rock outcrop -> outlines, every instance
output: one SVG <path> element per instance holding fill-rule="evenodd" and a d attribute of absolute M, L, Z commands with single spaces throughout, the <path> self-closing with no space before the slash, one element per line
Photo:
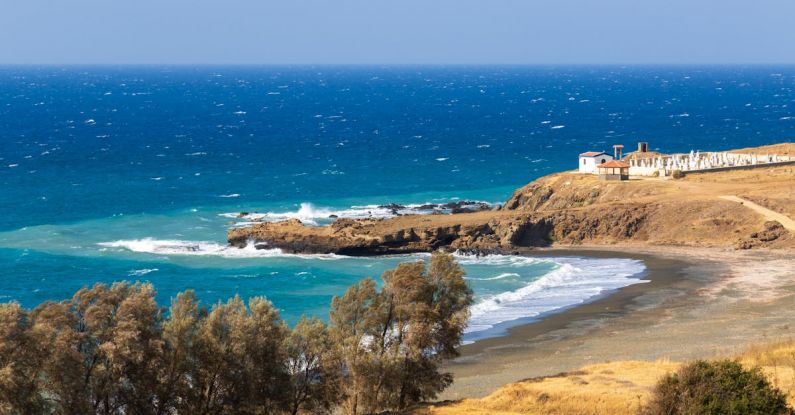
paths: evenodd
<path fill-rule="evenodd" d="M 306 226 L 296 219 L 281 222 L 261 223 L 245 228 L 234 229 L 229 232 L 228 239 L 231 246 L 244 247 L 251 243 L 260 248 L 278 248 L 290 253 L 330 253 L 346 255 L 378 255 L 434 251 L 441 248 L 469 250 L 496 250 L 503 246 L 509 246 L 510 235 L 504 242 L 495 230 L 496 222 L 488 221 L 484 223 L 466 224 L 456 223 L 425 226 L 421 224 L 396 228 L 384 225 L 390 219 L 339 219 L 327 227 Z"/>
<path fill-rule="evenodd" d="M 559 245 L 631 243 L 661 245 L 716 246 L 746 249 L 762 247 L 779 248 L 795 248 L 795 239 L 778 223 L 766 223 L 763 217 L 739 204 L 720 199 L 721 194 L 740 194 L 749 198 L 767 198 L 784 207 L 795 205 L 795 171 L 790 167 L 778 167 L 766 172 L 740 171 L 705 174 L 679 180 L 635 180 L 627 182 L 603 182 L 590 175 L 560 173 L 541 178 L 517 190 L 503 206 L 497 209 L 471 202 L 443 206 L 452 214 L 419 215 L 409 214 L 386 219 L 338 219 L 330 226 L 308 226 L 295 219 L 282 222 L 264 222 L 230 230 L 228 236 L 229 243 L 236 247 L 278 248 L 290 253 L 362 255 L 375 255 L 424 252 L 440 249 L 485 252 L 512 252 L 519 249 Z"/>

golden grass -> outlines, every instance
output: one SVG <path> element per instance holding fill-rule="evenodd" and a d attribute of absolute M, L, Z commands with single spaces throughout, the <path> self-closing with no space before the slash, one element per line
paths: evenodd
<path fill-rule="evenodd" d="M 787 395 L 789 405 L 795 407 L 795 341 L 791 340 L 784 340 L 771 343 L 752 346 L 737 358 L 745 367 L 761 367 L 771 383 Z"/>
<path fill-rule="evenodd" d="M 482 399 L 466 399 L 461 401 L 431 405 L 414 411 L 414 415 L 508 415 L 549 414 L 557 415 L 572 414 L 608 414 L 623 415 L 636 414 L 647 402 L 655 385 L 662 376 L 679 368 L 682 363 L 660 360 L 656 361 L 624 361 L 590 365 L 576 371 L 555 376 L 527 380 L 507 385 Z M 754 346 L 736 357 L 746 367 L 761 367 L 773 384 L 787 394 L 790 405 L 795 406 L 795 341 L 789 340 Z"/>
<path fill-rule="evenodd" d="M 492 394 L 482 399 L 470 399 L 444 406 L 427 407 L 428 414 L 450 415 L 455 414 L 500 414 L 504 415 L 529 414 L 636 414 L 649 397 L 650 390 L 660 377 L 679 368 L 679 363 L 662 360 L 654 362 L 634 361 L 627 361 L 590 365 L 576 371 L 556 376 L 528 380 L 504 386 Z"/>

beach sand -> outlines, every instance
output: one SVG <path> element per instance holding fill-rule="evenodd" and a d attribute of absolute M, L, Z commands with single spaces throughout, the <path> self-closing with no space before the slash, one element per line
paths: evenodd
<path fill-rule="evenodd" d="M 795 254 L 788 250 L 760 250 L 742 251 L 706 248 L 676 247 L 599 246 L 540 250 L 529 252 L 530 256 L 577 256 L 637 258 L 646 262 L 648 282 L 625 287 L 596 300 L 512 329 L 503 337 L 482 340 L 462 347 L 462 356 L 446 366 L 455 375 L 455 382 L 439 399 L 444 400 L 482 397 L 507 383 L 574 370 L 588 364 L 622 360 L 691 359 L 736 354 L 752 343 L 792 338 L 795 321 Z"/>

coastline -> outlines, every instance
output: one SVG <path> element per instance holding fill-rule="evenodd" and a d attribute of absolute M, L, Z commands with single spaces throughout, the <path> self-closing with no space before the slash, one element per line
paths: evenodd
<path fill-rule="evenodd" d="M 715 248 L 661 247 L 631 245 L 613 246 L 591 246 L 542 248 L 522 253 L 531 256 L 580 256 L 639 259 L 644 261 L 648 283 L 635 284 L 616 290 L 593 301 L 578 305 L 525 324 L 511 327 L 504 336 L 484 339 L 461 347 L 462 356 L 445 366 L 454 374 L 455 383 L 438 398 L 445 400 L 483 397 L 503 385 L 525 379 L 550 375 L 573 370 L 588 364 L 620 360 L 689 359 L 731 354 L 757 341 L 786 338 L 791 333 L 789 324 L 795 316 L 795 264 L 790 251 L 738 251 Z"/>

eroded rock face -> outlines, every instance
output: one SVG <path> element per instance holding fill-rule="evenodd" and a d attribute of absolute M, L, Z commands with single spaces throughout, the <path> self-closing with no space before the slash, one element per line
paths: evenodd
<path fill-rule="evenodd" d="M 556 242 L 575 244 L 606 238 L 617 241 L 637 238 L 653 209 L 636 206 L 626 206 L 622 208 L 602 211 L 564 211 L 541 214 L 499 214 L 478 216 L 469 214 L 448 216 L 444 222 L 437 223 L 436 217 L 405 217 L 398 219 L 340 219 L 326 227 L 306 226 L 296 219 L 282 222 L 262 223 L 245 228 L 231 230 L 228 236 L 230 244 L 241 248 L 253 243 L 258 247 L 278 248 L 290 253 L 303 253 L 307 254 L 330 253 L 348 255 L 376 255 L 421 252 L 428 252 L 440 249 L 474 252 L 510 252 L 518 248 L 543 247 Z M 453 220 L 458 216 L 462 217 L 460 222 Z"/>
<path fill-rule="evenodd" d="M 496 234 L 493 223 L 458 224 L 435 226 L 408 226 L 404 228 L 394 227 L 388 220 L 378 219 L 364 219 L 360 220 L 340 219 L 326 227 L 316 227 L 306 226 L 296 219 L 282 222 L 262 223 L 249 227 L 230 230 L 227 238 L 231 245 L 242 248 L 250 244 L 281 249 L 286 252 L 311 254 L 328 253 L 347 255 L 377 255 L 434 251 L 438 249 L 485 250 L 496 250 L 506 241 L 511 240 Z"/>

